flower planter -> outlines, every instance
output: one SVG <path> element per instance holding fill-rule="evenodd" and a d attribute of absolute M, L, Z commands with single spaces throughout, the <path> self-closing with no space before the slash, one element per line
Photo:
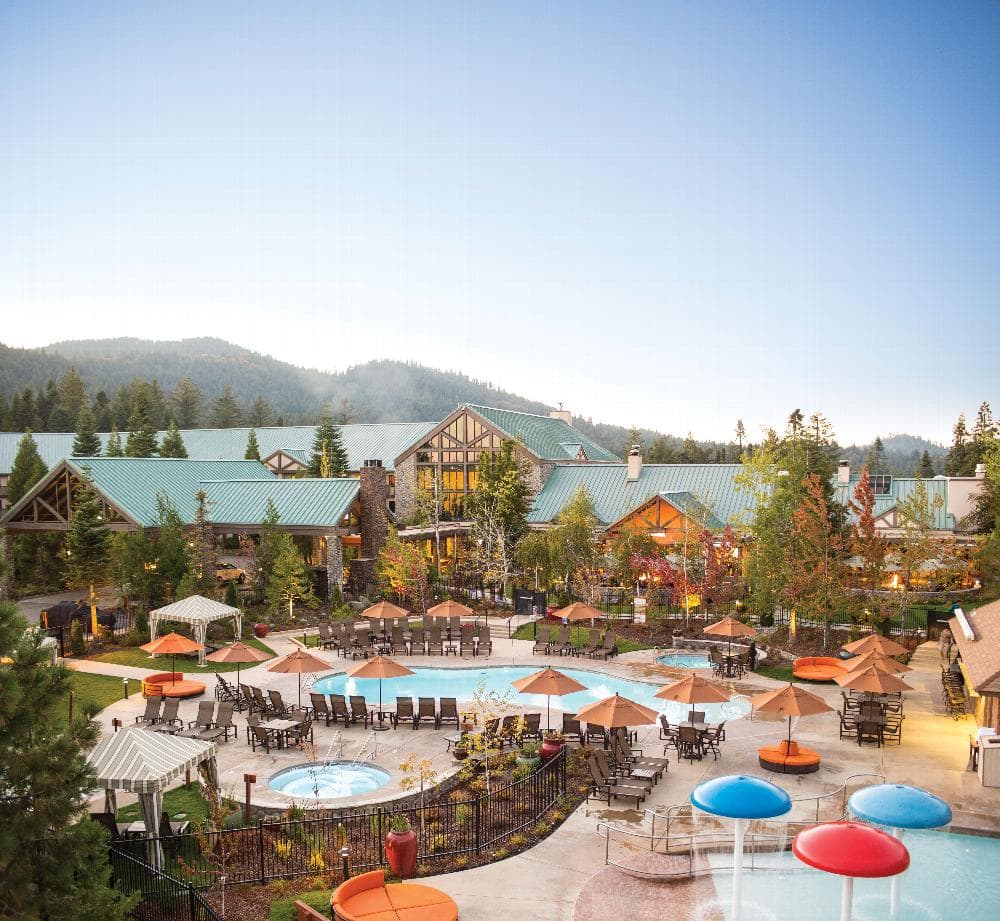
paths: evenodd
<path fill-rule="evenodd" d="M 467 758 L 469 753 L 467 749 L 459 746 L 455 746 L 452 751 L 453 757 L 458 761 L 462 761 Z"/>
<path fill-rule="evenodd" d="M 532 768 L 536 768 L 542 759 L 538 756 L 530 757 L 528 756 L 518 755 L 515 762 L 520 766 L 528 766 Z"/>
<path fill-rule="evenodd" d="M 254 635 L 258 638 L 263 638 L 267 636 L 269 632 L 269 626 L 265 623 L 256 623 L 253 628 Z"/>
<path fill-rule="evenodd" d="M 556 739 L 544 739 L 540 747 L 539 754 L 542 761 L 547 761 L 557 756 L 561 752 L 565 745 L 564 741 Z"/>
<path fill-rule="evenodd" d="M 404 832 L 389 831 L 384 843 L 387 861 L 394 874 L 401 879 L 411 878 L 415 875 L 417 856 L 417 833 L 411 828 Z"/>

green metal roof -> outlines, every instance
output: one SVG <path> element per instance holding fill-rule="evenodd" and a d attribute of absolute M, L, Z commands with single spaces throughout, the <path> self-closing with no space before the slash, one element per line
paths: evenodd
<path fill-rule="evenodd" d="M 527 521 L 539 524 L 551 522 L 569 502 L 581 485 L 589 493 L 599 520 L 606 526 L 617 522 L 653 497 L 660 496 L 683 511 L 707 510 L 710 526 L 719 527 L 743 517 L 748 517 L 753 507 L 753 496 L 737 491 L 735 480 L 741 465 L 703 464 L 686 465 L 644 464 L 636 481 L 627 482 L 627 464 L 575 464 L 554 467 L 534 502 Z"/>
<path fill-rule="evenodd" d="M 926 489 L 928 504 L 934 515 L 933 526 L 935 530 L 954 530 L 955 526 L 954 515 L 947 513 L 948 497 L 948 479 L 935 477 L 922 480 Z M 874 513 L 876 519 L 906 501 L 916 488 L 918 479 L 914 477 L 892 477 L 889 485 L 890 493 L 875 496 Z M 860 478 L 856 475 L 851 477 L 850 484 L 842 484 L 833 478 L 834 498 L 848 509 L 848 521 L 853 524 L 858 518 L 847 503 L 852 500 Z M 935 508 L 934 504 L 937 499 L 941 499 Z"/>
<path fill-rule="evenodd" d="M 348 459 L 348 470 L 359 471 L 365 460 L 380 459 L 387 470 L 393 471 L 395 458 L 424 437 L 437 423 L 431 422 L 349 424 L 340 426 L 341 437 Z M 204 460 L 229 459 L 244 459 L 250 429 L 246 426 L 226 429 L 202 429 L 182 430 L 180 434 L 190 458 Z M 280 448 L 300 460 L 300 455 L 308 461 L 315 434 L 315 426 L 273 426 L 255 428 L 261 457 L 265 458 Z M 32 433 L 41 457 L 50 469 L 70 455 L 75 437 L 73 433 Z M 0 474 L 9 474 L 23 433 L 2 432 L 0 436 Z M 106 446 L 109 433 L 100 433 L 102 451 Z M 121 437 L 123 446 L 128 434 L 123 432 Z M 165 432 L 158 432 L 158 440 L 162 441 Z"/>
<path fill-rule="evenodd" d="M 265 466 L 256 461 L 238 460 L 203 460 L 156 458 L 67 458 L 67 464 L 80 475 L 86 473 L 100 492 L 138 524 L 149 527 L 159 526 L 156 497 L 162 493 L 171 501 L 185 524 L 194 523 L 197 504 L 195 498 L 205 480 L 236 479 L 280 482 Z"/>
<path fill-rule="evenodd" d="M 292 527 L 338 527 L 359 494 L 359 480 L 346 478 L 330 479 L 273 479 L 269 480 L 254 479 L 246 480 L 204 481 L 202 485 L 208 498 L 210 518 L 213 524 L 256 525 L 264 519 L 269 498 L 278 510 L 281 525 Z"/>
<path fill-rule="evenodd" d="M 549 417 L 470 404 L 463 404 L 513 440 L 522 442 L 529 451 L 540 459 L 557 461 L 578 460 L 581 447 L 589 461 L 610 462 L 621 462 L 620 458 L 604 448 L 562 420 Z"/>

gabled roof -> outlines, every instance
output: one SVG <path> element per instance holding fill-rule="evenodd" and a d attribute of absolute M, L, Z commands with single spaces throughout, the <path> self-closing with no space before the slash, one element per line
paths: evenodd
<path fill-rule="evenodd" d="M 528 517 L 529 523 L 541 524 L 551 522 L 569 502 L 580 486 L 587 490 L 594 505 L 596 515 L 603 524 L 610 525 L 622 519 L 652 498 L 660 496 L 686 514 L 698 509 L 697 519 L 703 520 L 706 512 L 717 522 L 709 527 L 720 527 L 752 511 L 753 496 L 737 491 L 735 479 L 741 468 L 739 464 L 691 464 L 687 465 L 647 464 L 642 466 L 638 479 L 632 483 L 627 480 L 627 464 L 579 464 L 556 466 L 535 499 Z"/>
<path fill-rule="evenodd" d="M 267 480 L 254 479 L 247 480 L 206 481 L 202 483 L 209 502 L 209 517 L 214 525 L 258 526 L 265 516 L 269 498 L 278 510 L 280 525 L 287 527 L 338 527 L 358 496 L 360 488 L 359 480 L 350 478 L 306 479 L 273 479 Z"/>
<path fill-rule="evenodd" d="M 935 477 L 921 480 L 926 488 L 928 504 L 934 512 L 934 521 L 933 526 L 935 530 L 955 530 L 954 516 L 947 513 L 948 495 L 948 479 Z M 916 488 L 919 479 L 914 477 L 892 477 L 889 483 L 889 493 L 875 496 L 874 517 L 878 519 L 906 501 Z M 854 474 L 848 484 L 840 484 L 835 477 L 833 483 L 835 500 L 848 509 L 847 519 L 850 524 L 856 522 L 858 516 L 850 509 L 849 502 L 853 499 L 860 477 Z M 935 508 L 934 503 L 937 498 L 941 500 Z"/>
<path fill-rule="evenodd" d="M 98 786 L 105 789 L 117 789 L 141 793 L 147 793 L 165 789 L 171 782 L 216 755 L 216 743 L 151 731 L 141 727 L 128 727 L 103 739 L 86 757 L 97 779 Z"/>
<path fill-rule="evenodd" d="M 582 447 L 587 460 L 602 462 L 620 462 L 621 459 L 592 440 L 561 419 L 471 404 L 463 405 L 480 416 L 488 423 L 513 440 L 521 442 L 533 454 L 541 460 L 565 461 L 579 459 L 579 453 Z"/>
<path fill-rule="evenodd" d="M 962 663 L 974 689 L 978 692 L 986 691 L 995 694 L 1000 694 L 1000 601 L 993 601 L 966 615 L 976 637 L 972 642 L 966 638 L 956 618 L 949 620 L 950 628 L 961 655 Z"/>

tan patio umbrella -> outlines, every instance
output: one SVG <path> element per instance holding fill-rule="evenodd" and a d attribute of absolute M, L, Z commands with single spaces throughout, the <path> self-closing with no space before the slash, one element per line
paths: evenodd
<path fill-rule="evenodd" d="M 377 678 L 379 682 L 379 723 L 373 727 L 381 731 L 388 728 L 384 723 L 382 709 L 382 678 L 404 677 L 415 673 L 405 666 L 385 656 L 378 655 L 351 669 L 347 673 L 350 677 L 363 678 Z"/>
<path fill-rule="evenodd" d="M 581 602 L 574 602 L 554 612 L 551 616 L 563 619 L 570 623 L 579 623 L 585 621 L 590 621 L 592 625 L 594 620 L 602 618 L 606 616 L 604 612 L 588 604 Z"/>
<path fill-rule="evenodd" d="M 176 654 L 187 654 L 198 651 L 204 648 L 202 644 L 174 632 L 173 632 L 164 636 L 155 639 L 139 647 L 151 654 L 171 654 L 171 676 L 175 675 L 174 658 Z M 172 685 L 176 680 L 173 676 L 171 681 Z"/>
<path fill-rule="evenodd" d="M 902 664 L 895 659 L 875 652 L 872 652 L 849 659 L 844 663 L 848 672 L 855 672 L 873 666 L 880 670 L 894 674 L 903 673 L 912 670 L 907 666 Z"/>
<path fill-rule="evenodd" d="M 699 676 L 692 675 L 661 688 L 654 696 L 661 699 L 690 704 L 692 713 L 695 704 L 704 703 L 720 703 L 727 702 L 730 698 L 730 692 L 724 688 Z"/>
<path fill-rule="evenodd" d="M 848 672 L 842 675 L 838 675 L 834 680 L 841 686 L 853 690 L 857 690 L 874 694 L 880 694 L 912 690 L 912 688 L 895 675 L 882 671 L 873 665 L 855 672 Z"/>
<path fill-rule="evenodd" d="M 842 647 L 845 651 L 859 655 L 863 655 L 870 652 L 875 651 L 887 656 L 895 656 L 910 652 L 907 648 L 885 636 L 875 634 L 871 634 L 863 638 L 847 644 Z"/>
<path fill-rule="evenodd" d="M 301 675 L 305 673 L 313 673 L 332 670 L 332 666 L 325 661 L 302 650 L 296 650 L 269 667 L 268 671 L 278 673 L 296 673 L 298 677 L 298 705 L 301 709 Z"/>
<path fill-rule="evenodd" d="M 545 694 L 547 701 L 546 726 L 547 730 L 551 728 L 550 717 L 550 696 L 560 696 L 586 690 L 585 686 L 568 676 L 550 667 L 547 667 L 537 672 L 512 682 L 512 686 L 521 693 Z"/>
<path fill-rule="evenodd" d="M 475 613 L 472 609 L 458 602 L 449 599 L 434 606 L 428 609 L 426 613 L 432 616 L 453 619 L 464 617 L 474 617 Z"/>
<path fill-rule="evenodd" d="M 613 696 L 586 706 L 578 712 L 577 717 L 581 722 L 592 723 L 609 729 L 654 724 L 657 716 L 655 711 L 617 694 Z"/>
<path fill-rule="evenodd" d="M 389 602 L 384 601 L 380 601 L 361 612 L 361 616 L 371 619 L 396 619 L 409 616 L 410 612 L 407 610 Z"/>
<path fill-rule="evenodd" d="M 731 653 L 731 642 L 733 638 L 752 637 L 756 635 L 755 629 L 733 617 L 729 616 L 704 628 L 703 633 L 707 635 L 726 637 L 728 641 L 727 654 Z"/>
<path fill-rule="evenodd" d="M 752 705 L 757 711 L 788 717 L 788 742 L 791 743 L 791 718 L 811 715 L 832 710 L 820 697 L 790 683 L 787 687 L 756 695 L 751 700 Z"/>
<path fill-rule="evenodd" d="M 240 664 L 257 663 L 270 659 L 272 655 L 241 642 L 234 642 L 206 656 L 207 661 L 222 663 L 237 664 L 237 689 L 239 689 L 240 679 Z"/>

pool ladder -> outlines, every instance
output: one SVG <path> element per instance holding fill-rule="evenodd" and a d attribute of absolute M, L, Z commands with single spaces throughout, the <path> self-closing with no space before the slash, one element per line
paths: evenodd
<path fill-rule="evenodd" d="M 374 761 L 377 756 L 377 734 L 373 731 L 368 733 L 352 763 L 352 766 L 356 766 L 365 760 L 369 760 Z M 372 746 L 371 752 L 367 751 L 370 742 Z"/>
<path fill-rule="evenodd" d="M 338 729 L 335 733 L 328 748 L 323 764 L 327 765 L 331 764 L 333 760 L 332 756 L 335 746 L 337 750 L 337 759 L 342 761 L 344 752 L 344 741 L 342 735 L 342 730 Z"/>

